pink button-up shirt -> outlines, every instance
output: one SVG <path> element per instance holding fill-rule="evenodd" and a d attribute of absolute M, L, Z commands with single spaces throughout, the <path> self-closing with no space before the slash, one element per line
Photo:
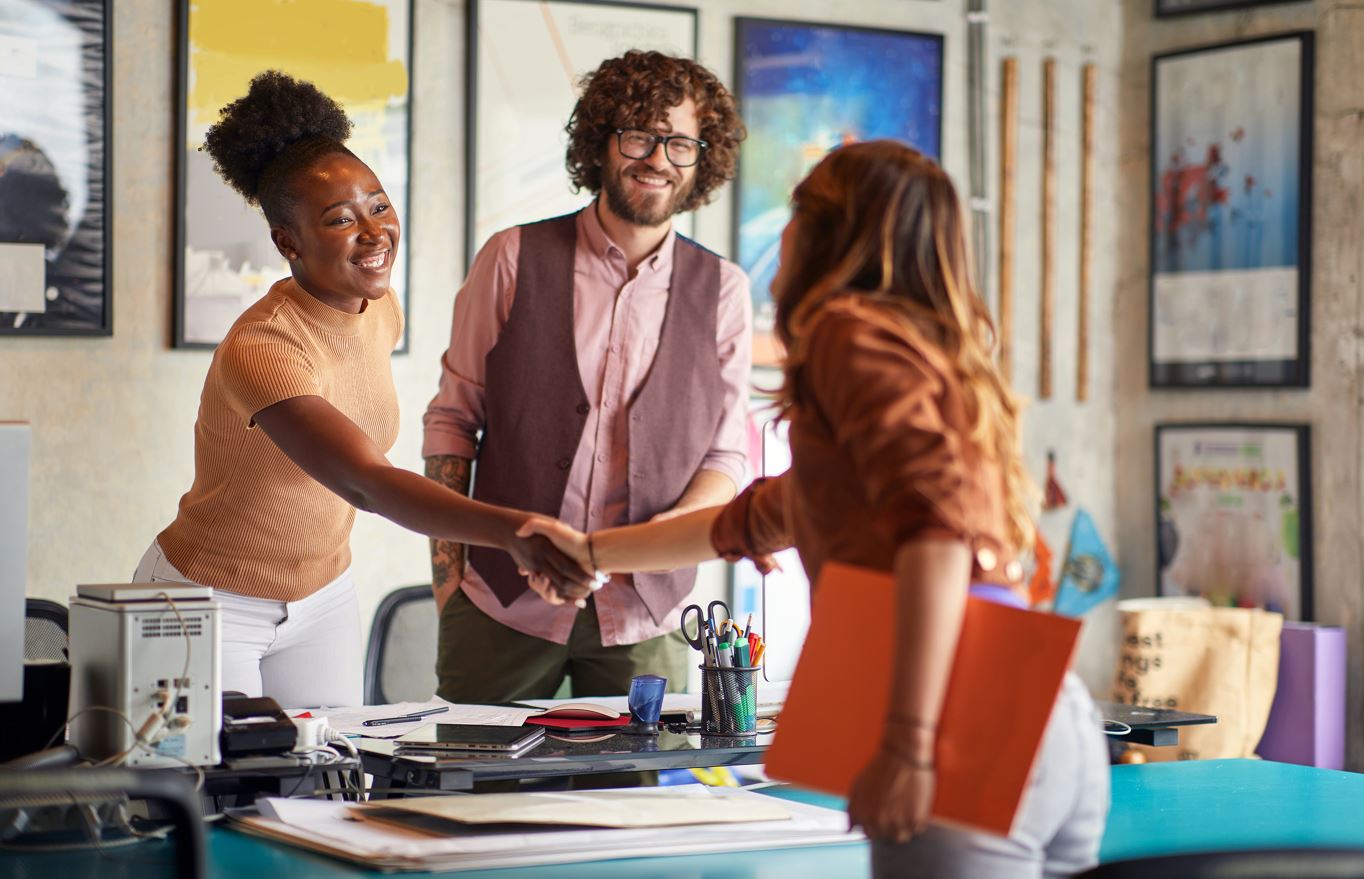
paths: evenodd
<path fill-rule="evenodd" d="M 646 379 L 658 346 L 671 282 L 675 231 L 671 229 L 659 248 L 639 265 L 635 278 L 630 278 L 624 252 L 610 240 L 591 205 L 578 214 L 574 272 L 574 329 L 580 378 L 592 407 L 571 466 L 558 518 L 581 530 L 594 530 L 628 523 L 628 404 Z M 423 457 L 450 455 L 473 459 L 485 417 L 486 358 L 510 316 L 515 292 L 521 230 L 514 227 L 495 234 L 479 252 L 455 302 L 450 348 L 443 357 L 440 386 L 424 417 Z M 734 263 L 721 261 L 716 349 L 722 381 L 724 414 L 701 468 L 721 472 L 739 486 L 744 483 L 746 405 L 750 375 L 752 314 L 748 279 Z M 473 569 L 467 565 L 461 587 L 475 605 L 497 621 L 526 634 L 566 644 L 578 609 L 570 605 L 552 606 L 530 591 L 505 608 Z M 594 596 L 604 646 L 635 644 L 676 628 L 676 613 L 655 624 L 628 576 L 617 576 Z"/>

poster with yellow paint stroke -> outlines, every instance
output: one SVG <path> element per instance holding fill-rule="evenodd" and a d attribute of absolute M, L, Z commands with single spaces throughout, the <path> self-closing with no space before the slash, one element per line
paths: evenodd
<path fill-rule="evenodd" d="M 266 294 L 273 283 L 289 274 L 288 266 L 273 248 L 262 212 L 248 205 L 214 172 L 211 159 L 200 150 L 207 128 L 217 120 L 222 107 L 245 94 L 253 76 L 273 68 L 313 83 L 344 106 L 354 128 L 348 147 L 374 170 L 397 210 L 407 239 L 409 160 L 410 0 L 188 0 L 181 14 L 182 79 L 180 89 L 182 119 L 178 198 L 179 206 L 176 347 L 214 347 L 245 308 Z M 392 272 L 392 284 L 407 313 L 407 261 L 404 249 Z M 406 330 L 398 350 L 407 349 Z"/>
<path fill-rule="evenodd" d="M 468 162 L 470 199 L 466 256 L 468 262 L 490 236 L 503 228 L 575 211 L 591 199 L 589 192 L 573 193 L 565 166 L 567 138 L 564 128 L 577 101 L 579 78 L 630 49 L 655 50 L 694 58 L 698 20 L 695 8 L 539 0 L 474 0 L 473 43 L 469 49 L 475 73 L 470 92 L 475 141 Z M 678 217 L 679 232 L 692 235 L 692 214 Z"/>

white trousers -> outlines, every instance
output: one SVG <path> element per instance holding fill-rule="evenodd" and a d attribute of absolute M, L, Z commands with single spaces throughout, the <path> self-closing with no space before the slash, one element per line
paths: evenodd
<path fill-rule="evenodd" d="M 1109 766 L 1107 745 L 1099 715 L 1084 685 L 1074 673 L 1068 673 L 1043 739 L 1043 743 L 1012 834 L 1007 838 L 934 825 L 906 844 L 872 843 L 873 879 L 1037 879 L 1072 875 L 1096 865 L 1109 805 Z"/>
<path fill-rule="evenodd" d="M 286 602 L 245 596 L 215 588 L 213 597 L 221 605 L 221 676 L 223 691 L 235 690 L 250 696 L 272 696 L 283 708 L 363 705 L 363 651 L 358 604 L 350 569 L 312 595 L 298 601 Z M 132 582 L 160 582 L 191 583 L 165 557 L 155 540 L 137 567 Z"/>

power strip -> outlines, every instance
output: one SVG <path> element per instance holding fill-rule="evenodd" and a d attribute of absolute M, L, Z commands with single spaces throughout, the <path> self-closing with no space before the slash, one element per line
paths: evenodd
<path fill-rule="evenodd" d="M 327 717 L 296 717 L 291 719 L 297 730 L 297 740 L 293 752 L 306 752 L 327 745 L 334 732 L 330 729 Z"/>

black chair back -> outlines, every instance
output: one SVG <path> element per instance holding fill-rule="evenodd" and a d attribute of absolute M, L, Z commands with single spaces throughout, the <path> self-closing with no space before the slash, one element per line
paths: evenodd
<path fill-rule="evenodd" d="M 1115 861 L 1100 865 L 1079 875 L 1075 879 L 1356 879 L 1364 876 L 1364 849 L 1268 849 L 1189 853 Z"/>
<path fill-rule="evenodd" d="M 206 875 L 206 841 L 202 812 L 189 777 L 115 768 L 0 769 L 0 835 L 13 858 L 24 842 L 24 828 L 29 825 L 32 810 L 81 807 L 85 816 L 96 814 L 94 808 L 100 801 L 145 800 L 158 803 L 174 828 L 175 854 L 175 875 L 184 879 L 196 879 Z M 20 873 L 25 873 L 22 861 L 17 865 Z M 106 858 L 111 856 L 100 851 L 97 857 Z"/>
<path fill-rule="evenodd" d="M 384 598 L 376 612 L 370 634 L 365 667 L 365 704 L 387 704 L 406 701 L 427 701 L 433 696 L 437 683 L 435 672 L 438 616 L 430 585 L 417 585 L 397 589 Z"/>
<path fill-rule="evenodd" d="M 68 609 L 63 605 L 46 599 L 26 598 L 24 656 L 26 660 L 67 660 L 68 634 Z"/>

